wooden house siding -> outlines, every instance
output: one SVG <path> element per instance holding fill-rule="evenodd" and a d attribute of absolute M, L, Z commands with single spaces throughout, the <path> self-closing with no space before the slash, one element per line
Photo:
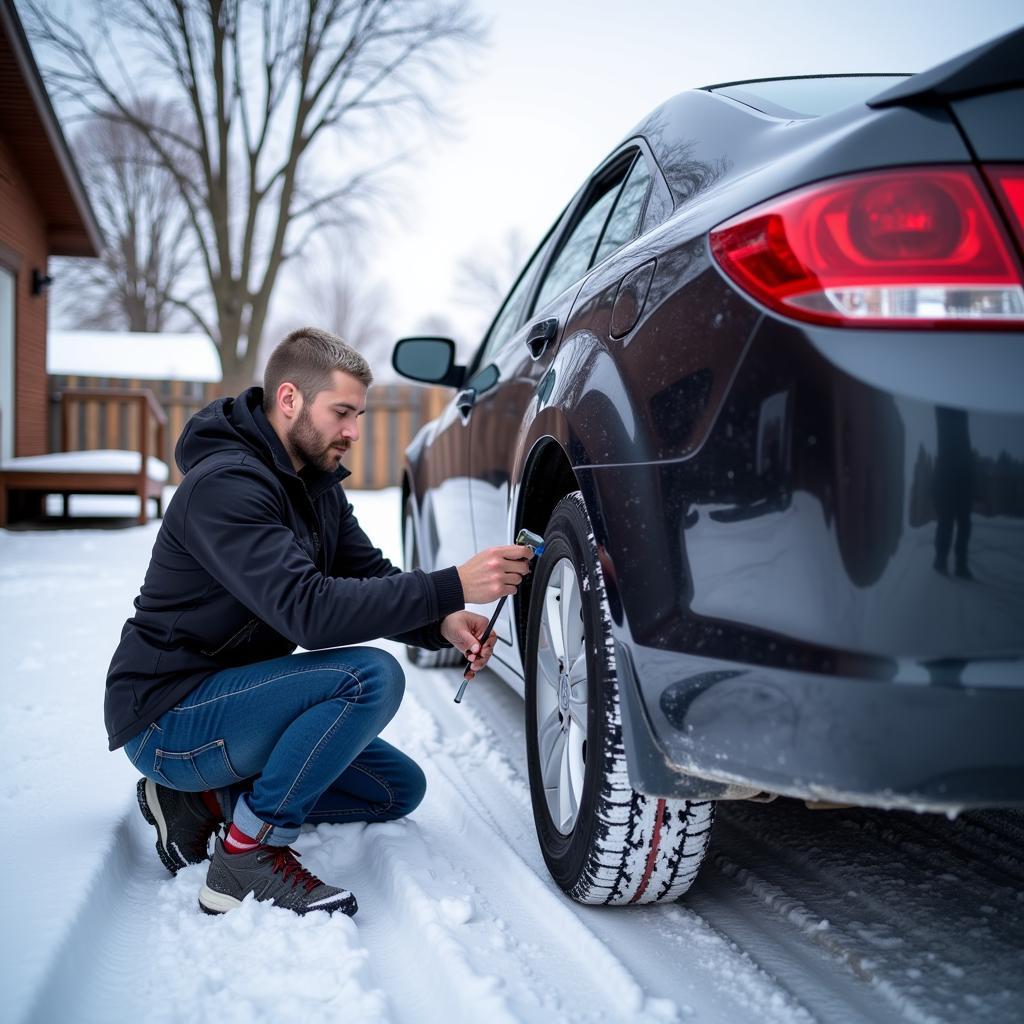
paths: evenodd
<path fill-rule="evenodd" d="M 47 452 L 46 295 L 33 296 L 31 292 L 33 268 L 45 274 L 48 254 L 45 220 L 6 140 L 0 134 L 0 263 L 15 274 L 15 354 L 14 365 L 15 409 L 14 456 L 38 455 Z"/>

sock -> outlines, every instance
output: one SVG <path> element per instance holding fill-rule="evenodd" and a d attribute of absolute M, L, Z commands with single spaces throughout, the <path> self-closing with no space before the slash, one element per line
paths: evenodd
<path fill-rule="evenodd" d="M 213 791 L 203 791 L 199 794 L 205 807 L 212 817 L 219 821 L 223 820 L 224 815 L 216 796 Z"/>
<path fill-rule="evenodd" d="M 246 835 L 238 829 L 233 822 L 229 828 L 224 844 L 225 851 L 230 854 L 243 853 L 249 852 L 255 849 L 261 844 L 251 837 Z"/>

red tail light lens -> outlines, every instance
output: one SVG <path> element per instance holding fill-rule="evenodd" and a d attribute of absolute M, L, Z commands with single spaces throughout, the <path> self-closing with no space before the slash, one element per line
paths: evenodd
<path fill-rule="evenodd" d="M 986 175 L 990 181 L 1003 209 L 1007 215 L 1022 251 L 1024 251 L 1024 167 L 991 165 L 985 168 Z"/>
<path fill-rule="evenodd" d="M 737 216 L 711 232 L 711 250 L 727 276 L 767 306 L 796 319 L 835 325 L 921 327 L 978 325 L 1024 327 L 1024 284 L 1019 267 L 979 176 L 970 168 L 922 168 L 877 172 L 817 184 L 771 201 Z M 1018 178 L 1012 180 L 1008 191 L 1024 203 Z"/>

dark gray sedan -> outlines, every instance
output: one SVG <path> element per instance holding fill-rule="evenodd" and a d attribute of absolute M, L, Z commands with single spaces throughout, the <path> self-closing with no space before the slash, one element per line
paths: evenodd
<path fill-rule="evenodd" d="M 528 582 L 501 613 L 493 666 L 525 696 L 529 771 L 537 833 L 557 884 L 580 901 L 619 904 L 675 899 L 688 888 L 704 854 L 715 800 L 792 796 L 814 802 L 942 811 L 1024 803 L 1024 30 L 1020 29 L 927 73 L 743 81 L 684 93 L 658 108 L 594 171 L 530 259 L 467 368 L 455 364 L 451 341 L 407 338 L 396 346 L 394 364 L 406 377 L 456 388 L 451 403 L 409 446 L 403 484 L 406 559 L 426 568 L 460 563 L 481 547 L 508 543 L 522 526 L 545 536 L 546 548 Z"/>

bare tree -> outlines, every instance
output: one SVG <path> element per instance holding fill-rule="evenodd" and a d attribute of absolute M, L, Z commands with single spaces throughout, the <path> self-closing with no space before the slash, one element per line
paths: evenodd
<path fill-rule="evenodd" d="M 88 39 L 69 19 L 60 19 L 40 0 L 25 0 L 31 33 L 52 59 L 43 69 L 55 97 L 95 115 L 129 125 L 145 137 L 160 165 L 173 177 L 197 245 L 204 278 L 202 288 L 173 301 L 219 343 L 225 391 L 241 390 L 251 382 L 272 294 L 284 263 L 301 252 L 311 236 L 327 225 L 342 225 L 359 204 L 373 199 L 380 172 L 393 160 L 372 160 L 357 148 L 363 132 L 382 123 L 399 133 L 403 114 L 437 115 L 430 92 L 452 67 L 452 58 L 482 37 L 480 28 L 462 0 L 95 0 L 95 38 Z M 187 128 L 180 131 L 139 114 L 137 83 L 157 76 L 187 113 Z M 312 155 L 328 138 L 349 148 L 333 151 L 331 175 L 317 174 Z M 182 151 L 199 166 L 196 175 L 181 160 Z"/>
<path fill-rule="evenodd" d="M 307 273 L 294 296 L 290 294 L 293 289 L 285 284 L 286 302 L 275 301 L 275 305 L 284 305 L 284 313 L 278 311 L 273 317 L 272 327 L 268 329 L 264 355 L 289 331 L 305 325 L 314 325 L 338 335 L 367 358 L 376 375 L 390 360 L 390 350 L 393 340 L 387 324 L 387 308 L 389 304 L 389 290 L 384 282 L 370 279 L 359 261 L 353 255 L 329 257 L 317 246 L 318 257 L 303 261 Z"/>
<path fill-rule="evenodd" d="M 316 322 L 344 339 L 373 363 L 381 357 L 391 340 L 383 318 L 388 299 L 387 287 L 382 283 L 362 280 L 360 275 L 341 266 L 333 269 L 330 276 L 313 280 L 310 289 L 310 301 L 316 316 Z"/>
<path fill-rule="evenodd" d="M 437 313 L 431 313 L 420 318 L 415 325 L 415 331 L 422 336 L 431 336 L 453 338 L 455 333 L 455 328 L 451 320 L 443 314 Z"/>
<path fill-rule="evenodd" d="M 58 317 L 76 327 L 158 332 L 167 329 L 182 312 L 174 305 L 172 292 L 179 286 L 196 254 L 185 207 L 181 202 L 174 177 L 157 161 L 146 139 L 132 125 L 96 116 L 79 129 L 72 139 L 72 148 L 106 241 L 100 260 L 63 260 L 55 268 L 54 300 Z M 151 98 L 141 104 L 138 115 L 170 128 L 182 125 L 172 106 Z M 184 165 L 188 152 L 179 155 Z"/>

